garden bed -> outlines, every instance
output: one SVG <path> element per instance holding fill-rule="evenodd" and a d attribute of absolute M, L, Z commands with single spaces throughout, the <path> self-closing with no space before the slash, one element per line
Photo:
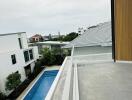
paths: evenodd
<path fill-rule="evenodd" d="M 20 84 L 11 94 L 7 96 L 7 100 L 16 100 L 16 99 L 28 86 L 36 77 L 44 68 L 45 67 L 41 67 L 41 68 L 38 73 L 33 73 L 27 78 L 29 79 L 27 79 Z"/>

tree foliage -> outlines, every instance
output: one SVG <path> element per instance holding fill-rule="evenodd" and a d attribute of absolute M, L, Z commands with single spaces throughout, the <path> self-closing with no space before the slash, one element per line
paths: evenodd
<path fill-rule="evenodd" d="M 37 75 L 41 72 L 42 68 L 42 59 L 38 60 L 37 59 L 37 63 L 36 61 L 35 66 L 33 72 L 36 76 Z"/>
<path fill-rule="evenodd" d="M 4 93 L 0 92 L 0 100 L 6 100 L 6 95 Z"/>
<path fill-rule="evenodd" d="M 50 41 L 71 41 L 76 38 L 79 34 L 75 32 L 72 32 L 68 34 L 67 35 L 62 37 L 63 36 L 57 37 L 59 38 L 50 39 Z"/>
<path fill-rule="evenodd" d="M 49 65 L 47 66 L 54 65 L 61 65 L 66 55 L 63 51 L 62 49 L 58 48 L 50 50 L 47 48 L 46 48 L 42 50 L 41 54 L 43 55 L 42 60 L 41 60 L 43 65 Z"/>
<path fill-rule="evenodd" d="M 20 78 L 21 80 L 21 75 L 18 73 L 14 73 L 10 74 L 7 78 L 6 85 L 6 90 L 10 90 L 15 89 L 19 84 L 20 86 L 21 81 Z"/>
<path fill-rule="evenodd" d="M 71 41 L 77 37 L 78 35 L 78 33 L 74 32 L 72 32 L 70 33 L 63 38 L 63 41 Z"/>
<path fill-rule="evenodd" d="M 55 58 L 52 52 L 47 48 L 46 48 L 44 49 L 43 49 L 41 53 L 42 53 L 43 57 L 42 59 L 42 63 L 45 65 L 50 65 L 54 64 Z"/>

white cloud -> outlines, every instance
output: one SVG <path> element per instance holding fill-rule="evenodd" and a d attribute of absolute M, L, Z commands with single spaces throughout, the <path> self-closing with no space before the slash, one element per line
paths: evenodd
<path fill-rule="evenodd" d="M 52 33 L 56 34 L 55 33 L 55 32 L 60 31 L 63 33 L 69 32 L 72 31 L 76 31 L 78 27 L 82 27 L 83 26 L 85 27 L 102 22 L 110 20 L 110 0 L 0 0 L 0 24 L 1 30 L 0 28 L 0 33 L 15 32 L 21 31 L 25 31 L 29 33 L 33 33 L 38 32 L 47 34 Z"/>

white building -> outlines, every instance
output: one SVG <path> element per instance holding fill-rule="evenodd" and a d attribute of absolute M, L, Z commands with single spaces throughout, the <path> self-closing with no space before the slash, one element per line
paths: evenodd
<path fill-rule="evenodd" d="M 106 53 L 111 53 L 112 51 L 112 41 L 111 37 L 112 39 L 111 32 L 111 22 L 104 22 L 106 23 L 102 23 L 96 26 L 91 27 L 89 28 L 82 34 L 76 38 L 67 45 L 62 48 L 65 48 L 72 49 L 73 45 L 75 47 L 74 54 L 75 55 L 82 55 L 91 54 Z"/>
<path fill-rule="evenodd" d="M 42 49 L 47 48 L 50 50 L 60 48 L 64 46 L 69 44 L 69 42 L 53 41 L 44 41 L 46 42 L 41 42 L 31 43 L 28 45 L 33 46 L 37 46 L 38 48 L 39 53 L 40 53 Z"/>
<path fill-rule="evenodd" d="M 38 50 L 37 47 L 31 47 L 29 48 L 28 46 L 26 33 L 25 32 L 22 32 L 18 33 L 14 33 L 4 34 L 0 34 L 0 91 L 1 91 L 8 94 L 6 90 L 5 92 L 5 85 L 6 79 L 8 75 L 13 73 L 15 72 L 19 72 L 21 75 L 21 81 L 23 81 L 27 78 L 30 73 L 32 73 L 35 63 L 35 61 L 39 58 L 38 54 Z"/>

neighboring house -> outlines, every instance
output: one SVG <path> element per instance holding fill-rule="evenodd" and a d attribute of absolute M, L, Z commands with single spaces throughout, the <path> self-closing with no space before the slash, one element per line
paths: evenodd
<path fill-rule="evenodd" d="M 49 41 L 50 40 L 50 36 L 43 36 L 44 40 L 45 41 Z"/>
<path fill-rule="evenodd" d="M 58 38 L 61 36 L 59 35 L 51 35 L 52 40 L 53 39 Z"/>
<path fill-rule="evenodd" d="M 87 29 L 84 33 L 76 38 L 67 45 L 62 48 L 66 48 L 70 49 L 74 46 L 75 47 L 74 51 L 74 55 L 83 55 L 87 54 L 100 53 L 107 53 L 112 52 L 112 46 L 111 31 L 111 22 L 104 22 L 106 23 L 102 23 L 96 26 L 91 27 Z"/>
<path fill-rule="evenodd" d="M 21 81 L 23 82 L 33 71 L 33 69 L 35 65 L 35 61 L 39 58 L 38 54 L 38 50 L 37 47 L 28 47 L 27 38 L 26 33 L 25 32 L 21 32 L 19 33 L 14 33 L 4 34 L 0 34 L 0 91 L 5 92 L 3 93 L 9 94 L 9 92 L 5 91 L 5 85 L 6 79 L 8 75 L 13 73 L 15 72 L 19 72 L 21 75 Z"/>
<path fill-rule="evenodd" d="M 31 37 L 30 37 L 29 41 L 32 42 L 42 42 L 44 39 L 41 35 L 37 34 L 35 35 Z"/>
<path fill-rule="evenodd" d="M 28 45 L 33 46 L 37 46 L 39 51 L 39 53 L 40 53 L 42 49 L 47 48 L 51 49 L 50 50 L 58 48 L 62 48 L 61 47 L 66 45 L 70 43 L 69 42 L 65 42 L 57 41 L 47 41 L 43 42 L 31 43 Z"/>
<path fill-rule="evenodd" d="M 52 39 L 56 39 L 60 37 L 64 37 L 66 35 L 53 35 L 49 34 L 48 36 L 43 36 L 45 42 L 46 41 L 50 41 Z"/>

